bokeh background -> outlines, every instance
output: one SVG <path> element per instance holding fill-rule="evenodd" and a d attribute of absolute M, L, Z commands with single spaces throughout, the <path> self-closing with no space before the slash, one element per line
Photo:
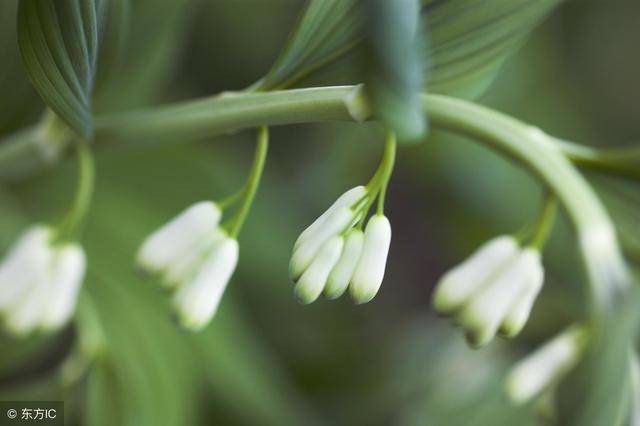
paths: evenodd
<path fill-rule="evenodd" d="M 134 254 L 143 237 L 196 200 L 227 196 L 242 184 L 251 162 L 254 134 L 250 131 L 195 143 L 185 140 L 149 149 L 99 150 L 96 194 L 85 236 L 90 268 L 84 289 L 95 305 L 108 345 L 107 352 L 69 386 L 59 384 L 57 370 L 74 347 L 73 326 L 56 336 L 20 341 L 0 335 L 0 399 L 65 399 L 68 424 L 89 425 L 485 425 L 532 425 L 547 422 L 534 407 L 512 408 L 502 395 L 502 381 L 511 364 L 583 314 L 585 282 L 568 222 L 561 216 L 543 258 L 548 278 L 523 335 L 511 341 L 496 341 L 483 350 L 468 350 L 460 331 L 432 313 L 429 295 L 439 276 L 493 235 L 513 232 L 535 219 L 542 197 L 538 182 L 510 161 L 471 141 L 434 131 L 421 145 L 402 147 L 389 191 L 387 209 L 394 231 L 386 278 L 379 294 L 369 305 L 355 306 L 346 298 L 301 306 L 295 301 L 287 274 L 288 256 L 298 233 L 345 190 L 367 181 L 375 169 L 382 149 L 382 131 L 378 125 L 338 123 L 272 128 L 271 151 L 260 191 L 240 239 L 240 263 L 214 322 L 200 334 L 183 333 L 170 318 L 167 298 L 153 282 L 144 279 L 133 269 Z M 636 52 L 640 37 L 640 3 L 633 0 L 574 0 L 561 4 L 502 68 L 480 102 L 536 125 L 552 134 L 585 144 L 604 145 L 635 141 L 640 133 L 640 57 Z M 109 90 L 103 90 L 95 103 L 96 112 L 123 110 L 246 88 L 267 72 L 304 4 L 297 0 L 221 0 L 213 1 L 163 1 L 154 12 L 137 10 L 133 1 L 130 54 Z M 35 221 L 46 221 L 62 212 L 73 192 L 74 163 L 71 159 L 30 179 L 0 183 L 0 252 L 4 252 L 24 227 Z M 0 78 L 7 102 L 1 102 L 0 136 L 37 120 L 43 106 L 25 80 L 7 83 Z M 628 239 L 637 229 L 640 194 L 633 186 L 590 174 Z M 20 63 L 9 36 L 0 41 L 8 54 L 0 59 L 0 72 Z M 1 33 L 11 34 L 12 16 L 3 9 Z"/>

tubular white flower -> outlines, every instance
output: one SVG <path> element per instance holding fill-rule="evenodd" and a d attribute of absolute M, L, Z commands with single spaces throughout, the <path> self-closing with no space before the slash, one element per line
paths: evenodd
<path fill-rule="evenodd" d="M 47 306 L 50 293 L 50 282 L 44 270 L 40 277 L 34 282 L 30 283 L 29 287 L 13 305 L 6 311 L 4 320 L 5 326 L 12 334 L 23 337 L 29 334 L 37 329 L 43 313 Z"/>
<path fill-rule="evenodd" d="M 294 246 L 296 248 L 325 225 L 326 220 L 331 214 L 340 209 L 352 207 L 356 202 L 366 195 L 367 191 L 364 186 L 357 186 L 342 194 L 329 208 L 308 227 L 302 232 L 296 241 Z"/>
<path fill-rule="evenodd" d="M 310 265 L 304 272 L 296 284 L 294 291 L 298 299 L 301 303 L 308 304 L 316 300 L 323 290 L 327 281 L 328 276 L 338 261 L 343 250 L 344 243 L 344 239 L 338 235 L 329 240 L 323 245 Z"/>
<path fill-rule="evenodd" d="M 17 243 L 7 259 L 0 268 L 0 292 L 3 296 L 0 311 L 3 315 L 4 323 L 8 330 L 17 335 L 26 335 L 36 330 L 54 331 L 66 324 L 72 315 L 76 303 L 78 291 L 84 278 L 86 262 L 84 252 L 79 245 L 72 243 L 56 246 L 53 240 L 54 232 L 50 227 L 36 226 L 27 231 Z"/>
<path fill-rule="evenodd" d="M 181 254 L 172 262 L 165 266 L 162 281 L 165 288 L 174 289 L 193 278 L 197 274 L 198 270 L 218 243 L 224 240 L 228 236 L 221 230 L 217 227 L 215 230 L 207 232 L 200 236 L 200 240 L 191 245 L 190 249 Z"/>
<path fill-rule="evenodd" d="M 75 307 L 79 290 L 81 286 L 86 270 L 86 257 L 82 248 L 76 244 L 69 244 L 59 249 L 57 254 L 57 258 L 52 270 L 51 282 L 49 291 L 50 295 L 47 305 L 42 314 L 41 323 L 42 328 L 46 330 L 54 330 L 59 328 L 68 322 L 71 317 Z"/>
<path fill-rule="evenodd" d="M 309 266 L 324 243 L 334 236 L 339 234 L 352 224 L 356 216 L 356 212 L 349 208 L 343 207 L 336 210 L 329 215 L 319 229 L 303 241 L 299 246 L 294 248 L 289 267 L 290 276 L 292 280 L 296 281 Z"/>
<path fill-rule="evenodd" d="M 543 285 L 544 275 L 544 271 L 541 264 L 538 261 L 534 270 L 531 274 L 525 288 L 518 297 L 511 309 L 500 325 L 500 332 L 507 337 L 513 337 L 520 333 L 528 320 L 534 303 Z"/>
<path fill-rule="evenodd" d="M 203 236 L 215 230 L 221 217 L 221 211 L 215 203 L 208 201 L 202 201 L 189 207 L 168 223 L 149 236 L 143 244 L 138 253 L 137 262 L 141 268 L 150 273 L 162 273 L 166 267 L 175 261 L 188 251 L 201 240 Z"/>
<path fill-rule="evenodd" d="M 505 383 L 506 393 L 511 402 L 517 405 L 524 404 L 540 394 L 545 390 L 557 383 L 567 372 L 577 364 L 584 349 L 587 331 L 584 327 L 572 326 L 537 350 L 532 354 L 518 363 L 510 372 Z"/>
<path fill-rule="evenodd" d="M 344 249 L 338 261 L 329 275 L 324 291 L 325 296 L 330 299 L 335 299 L 341 296 L 346 290 L 353 276 L 356 267 L 361 255 L 364 241 L 364 235 L 362 231 L 358 229 L 350 231 L 345 240 Z"/>
<path fill-rule="evenodd" d="M 49 243 L 53 235 L 51 228 L 38 225 L 27 230 L 11 248 L 8 255 L 0 266 L 0 312 L 14 303 L 45 271 L 52 255 Z"/>
<path fill-rule="evenodd" d="M 355 302 L 359 304 L 369 302 L 377 293 L 381 285 L 384 275 L 391 238 L 391 227 L 389 221 L 384 215 L 376 214 L 368 221 L 364 234 L 364 239 L 361 257 L 358 262 L 351 281 L 350 290 L 351 295 Z"/>
<path fill-rule="evenodd" d="M 489 278 L 498 269 L 518 253 L 518 244 L 512 236 L 502 236 L 493 239 L 482 246 L 467 260 L 444 275 L 437 285 L 434 297 L 434 307 L 436 311 L 445 314 L 453 312 L 466 303 L 469 299 Z"/>
<path fill-rule="evenodd" d="M 477 347 L 485 345 L 493 339 L 498 331 L 509 338 L 515 336 L 524 328 L 534 303 L 542 287 L 544 274 L 539 250 L 531 247 L 521 248 L 512 236 L 501 236 L 491 240 L 480 248 L 467 260 L 446 274 L 438 283 L 434 296 L 434 309 L 444 315 L 451 315 L 454 324 L 459 325 L 464 329 L 467 340 L 473 346 Z"/>
<path fill-rule="evenodd" d="M 227 237 L 218 241 L 208 257 L 193 280 L 186 283 L 174 294 L 173 305 L 182 326 L 195 331 L 200 329 L 207 325 L 214 315 L 228 283 L 236 267 L 239 254 L 239 246 L 235 239 Z"/>
<path fill-rule="evenodd" d="M 492 276 L 489 280 L 469 302 L 462 309 L 459 315 L 459 321 L 466 331 L 471 344 L 475 346 L 483 346 L 493 339 L 500 325 L 521 295 L 527 290 L 527 286 L 538 273 L 540 258 L 539 251 L 532 249 L 525 249 Z"/>

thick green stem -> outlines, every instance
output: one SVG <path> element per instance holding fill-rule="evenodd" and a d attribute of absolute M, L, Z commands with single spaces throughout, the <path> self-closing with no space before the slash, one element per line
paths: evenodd
<path fill-rule="evenodd" d="M 192 140 L 210 138 L 217 135 L 260 126 L 343 120 L 352 121 L 361 121 L 369 117 L 363 95 L 358 86 L 333 87 L 291 90 L 255 93 L 231 93 L 160 108 L 149 111 L 136 111 L 97 118 L 95 124 L 95 137 L 97 142 L 117 146 L 122 145 L 127 147 L 142 144 L 155 144 L 163 142 Z"/>
<path fill-rule="evenodd" d="M 147 110 L 123 112 L 95 117 L 96 132 L 94 141 L 99 148 L 112 147 L 130 147 L 168 142 L 182 142 L 197 139 L 206 139 L 222 134 L 263 125 L 273 126 L 277 125 L 329 121 L 361 121 L 370 118 L 370 111 L 359 86 L 342 86 L 318 88 L 285 90 L 256 93 L 252 92 L 227 93 Z M 52 141 L 46 115 L 41 123 L 0 139 L 0 179 L 13 179 L 25 177 L 54 163 L 69 140 Z M 640 147 L 635 146 L 620 148 L 597 149 L 554 139 L 555 143 L 566 157 L 583 167 L 634 178 L 640 178 Z"/>

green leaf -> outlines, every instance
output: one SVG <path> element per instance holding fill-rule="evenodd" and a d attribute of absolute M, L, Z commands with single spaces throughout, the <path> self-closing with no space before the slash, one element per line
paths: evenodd
<path fill-rule="evenodd" d="M 360 44 L 364 37 L 362 27 L 363 16 L 359 13 L 357 0 L 311 0 L 292 32 L 280 55 L 267 75 L 257 84 L 257 88 L 264 90 L 294 86 L 300 81 L 306 78 L 318 68 L 338 58 Z"/>
<path fill-rule="evenodd" d="M 428 51 L 426 90 L 433 93 L 447 94 L 471 98 L 480 95 L 489 85 L 503 61 L 524 42 L 529 33 L 561 0 L 422 0 L 421 15 L 423 44 Z M 362 51 L 365 39 L 362 10 L 356 6 L 355 0 L 341 2 L 341 8 L 332 8 L 327 0 L 311 0 L 304 14 L 272 69 L 255 87 L 261 90 L 286 87 L 359 83 L 363 81 L 361 70 L 363 56 Z"/>
<path fill-rule="evenodd" d="M 561 0 L 486 0 L 481 2 L 472 0 L 428 0 L 424 3 L 422 11 L 428 30 L 424 35 L 430 47 L 429 80 L 427 85 L 430 92 L 454 95 L 472 98 L 480 95 L 486 90 L 504 60 L 522 44 L 530 33 Z"/>
<path fill-rule="evenodd" d="M 99 38 L 98 17 L 101 7 L 101 0 L 70 0 L 62 1 L 40 0 L 20 1 L 18 12 L 18 42 L 27 74 L 36 90 L 52 110 L 77 133 L 88 140 L 92 134 L 91 97 L 95 77 Z"/>

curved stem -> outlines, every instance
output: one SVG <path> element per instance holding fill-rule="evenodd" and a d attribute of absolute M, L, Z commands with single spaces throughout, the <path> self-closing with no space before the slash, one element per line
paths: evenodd
<path fill-rule="evenodd" d="M 254 161 L 248 178 L 244 188 L 244 198 L 240 207 L 229 227 L 229 233 L 232 238 L 236 239 L 245 221 L 256 194 L 265 164 L 268 148 L 268 129 L 262 126 L 258 131 L 258 136 Z"/>
<path fill-rule="evenodd" d="M 571 164 L 548 136 L 538 129 L 524 124 L 508 116 L 469 102 L 438 95 L 423 95 L 424 106 L 434 127 L 452 131 L 485 143 L 508 155 L 522 163 L 547 184 L 548 188 L 553 191 L 568 213 L 576 229 L 581 250 L 589 275 L 592 292 L 592 309 L 601 314 L 611 311 L 631 282 L 619 246 L 612 223 L 602 204 L 590 186 Z"/>
<path fill-rule="evenodd" d="M 64 218 L 59 227 L 59 233 L 58 237 L 63 240 L 79 238 L 91 201 L 94 186 L 95 174 L 95 170 L 93 158 L 89 144 L 83 141 L 78 141 L 74 144 L 78 161 L 78 173 L 76 189 L 73 201 L 67 214 Z"/>
<path fill-rule="evenodd" d="M 547 241 L 556 219 L 557 207 L 557 201 L 555 196 L 551 193 L 547 193 L 544 199 L 542 208 L 538 218 L 533 228 L 534 230 L 530 245 L 542 251 L 542 249 Z"/>

